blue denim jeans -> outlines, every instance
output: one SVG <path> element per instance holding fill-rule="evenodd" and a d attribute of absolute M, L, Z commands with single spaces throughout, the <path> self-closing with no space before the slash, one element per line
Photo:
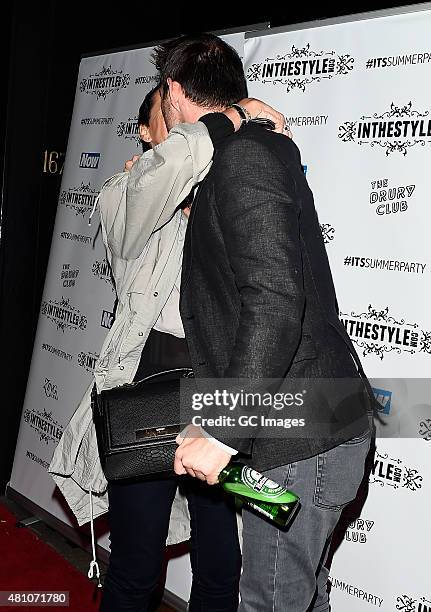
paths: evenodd
<path fill-rule="evenodd" d="M 364 474 L 364 464 L 370 445 L 371 434 L 368 432 L 317 456 L 263 472 L 266 476 L 290 489 L 300 496 L 301 507 L 287 530 L 283 531 L 251 511 L 243 510 L 243 571 L 240 583 L 241 603 L 238 612 L 308 612 L 313 611 L 326 612 L 330 610 L 327 589 L 328 572 L 325 565 L 332 535 L 344 506 L 354 499 Z"/>

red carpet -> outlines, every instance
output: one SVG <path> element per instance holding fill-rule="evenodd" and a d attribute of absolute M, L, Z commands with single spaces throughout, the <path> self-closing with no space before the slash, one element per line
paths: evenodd
<path fill-rule="evenodd" d="M 18 519 L 0 504 L 0 591 L 24 590 L 29 591 L 69 591 L 69 607 L 1 606 L 0 610 L 35 610 L 40 609 L 58 610 L 63 609 L 73 612 L 97 611 L 100 603 L 101 589 L 97 589 L 97 583 L 91 582 L 82 574 L 71 565 L 52 548 L 39 539 L 30 529 L 14 527 Z"/>

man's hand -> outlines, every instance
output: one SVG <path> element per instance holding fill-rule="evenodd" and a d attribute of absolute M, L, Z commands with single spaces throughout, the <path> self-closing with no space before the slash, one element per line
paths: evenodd
<path fill-rule="evenodd" d="M 140 157 L 139 155 L 134 155 L 132 158 L 132 159 L 126 161 L 125 164 L 124 168 L 124 172 L 129 172 L 133 165 Z"/>
<path fill-rule="evenodd" d="M 218 484 L 218 476 L 221 471 L 229 462 L 231 458 L 230 454 L 219 448 L 202 435 L 200 427 L 189 425 L 183 433 L 183 435 L 178 435 L 176 441 L 179 446 L 175 454 L 174 469 L 175 473 L 179 475 L 188 474 L 201 480 L 206 482 L 210 485 Z"/>

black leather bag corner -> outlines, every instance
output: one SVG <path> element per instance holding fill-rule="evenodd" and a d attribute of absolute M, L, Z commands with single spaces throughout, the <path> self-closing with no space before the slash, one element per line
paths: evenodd
<path fill-rule="evenodd" d="M 108 390 L 103 390 L 98 395 L 95 384 L 92 391 L 91 400 L 93 419 L 95 426 L 100 459 L 105 476 L 108 481 L 115 481 L 138 478 L 154 478 L 173 475 L 174 456 L 177 446 L 175 438 L 187 423 L 180 423 L 180 379 L 192 377 L 194 372 L 189 368 L 179 368 L 161 372 L 147 377 L 140 381 L 122 385 Z"/>

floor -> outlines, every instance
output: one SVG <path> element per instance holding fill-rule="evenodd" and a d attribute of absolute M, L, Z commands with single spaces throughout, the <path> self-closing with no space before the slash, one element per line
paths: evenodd
<path fill-rule="evenodd" d="M 44 541 L 56 550 L 59 554 L 73 565 L 86 576 L 91 558 L 90 554 L 85 551 L 43 522 L 39 521 L 26 528 L 31 529 Z M 1 495 L 0 500 L 17 518 L 18 521 L 28 517 L 29 513 L 15 502 Z M 175 612 L 175 609 L 165 604 L 161 603 L 153 612 Z M 99 560 L 99 564 L 102 578 L 106 573 L 107 565 Z"/>

